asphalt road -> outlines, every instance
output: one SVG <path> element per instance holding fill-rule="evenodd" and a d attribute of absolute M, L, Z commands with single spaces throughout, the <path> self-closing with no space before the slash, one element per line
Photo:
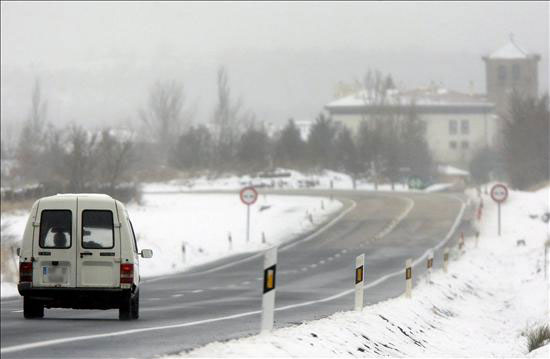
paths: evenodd
<path fill-rule="evenodd" d="M 1 358 L 149 357 L 185 351 L 215 340 L 224 340 L 258 333 L 260 328 L 263 257 L 259 254 L 236 256 L 205 265 L 192 271 L 170 276 L 149 279 L 141 286 L 141 319 L 130 322 L 119 322 L 117 310 L 99 311 L 82 310 L 46 309 L 44 320 L 23 320 L 22 298 L 1 300 Z M 364 252 L 366 256 L 367 276 L 366 302 L 370 304 L 401 295 L 405 286 L 403 269 L 406 258 L 420 259 L 430 247 L 438 246 L 434 263 L 435 269 L 442 265 L 442 251 L 445 246 L 455 244 L 460 231 L 469 231 L 467 224 L 461 218 L 464 196 L 449 194 L 420 194 L 349 192 L 339 191 L 335 196 L 346 205 L 340 215 L 315 233 L 301 237 L 279 248 L 278 258 L 275 326 L 280 327 L 299 324 L 304 321 L 321 318 L 338 311 L 353 309 L 354 268 L 355 257 Z M 413 271 L 413 279 L 418 280 L 424 272 L 425 260 L 419 260 Z M 322 192 L 313 192 L 313 195 L 329 195 Z"/>

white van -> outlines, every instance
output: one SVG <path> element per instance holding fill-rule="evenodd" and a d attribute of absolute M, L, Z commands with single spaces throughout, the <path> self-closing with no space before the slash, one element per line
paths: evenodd
<path fill-rule="evenodd" d="M 40 318 L 44 316 L 44 308 L 105 309 L 118 308 L 120 320 L 135 319 L 139 318 L 139 256 L 150 259 L 153 254 L 151 249 L 145 249 L 139 252 L 131 221 L 123 204 L 107 195 L 101 194 L 59 194 L 37 200 L 33 205 L 22 239 L 22 247 L 19 251 L 20 275 L 18 291 L 24 298 L 24 318 Z"/>

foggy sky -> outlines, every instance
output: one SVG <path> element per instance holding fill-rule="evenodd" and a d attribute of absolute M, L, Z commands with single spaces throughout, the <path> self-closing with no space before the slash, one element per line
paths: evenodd
<path fill-rule="evenodd" d="M 392 75 L 400 86 L 411 88 L 434 81 L 452 89 L 468 91 L 471 80 L 477 92 L 485 93 L 484 65 L 480 57 L 505 44 L 511 32 L 519 45 L 542 56 L 539 66 L 540 91 L 548 91 L 548 3 L 302 3 L 65 3 L 2 3 L 1 7 L 1 117 L 3 130 L 8 123 L 19 123 L 27 117 L 34 77 L 40 78 L 48 106 L 48 119 L 58 125 L 73 121 L 90 127 L 122 121 L 138 123 L 137 111 L 146 105 L 148 88 L 157 80 L 176 79 L 184 84 L 188 104 L 195 107 L 195 122 L 207 121 L 212 113 L 215 100 L 216 69 L 220 64 L 227 67 L 233 92 L 243 100 L 245 107 L 255 112 L 259 120 L 282 122 L 291 117 L 298 119 L 313 119 L 332 98 L 338 81 L 351 81 L 362 76 L 368 68 L 377 68 Z"/>

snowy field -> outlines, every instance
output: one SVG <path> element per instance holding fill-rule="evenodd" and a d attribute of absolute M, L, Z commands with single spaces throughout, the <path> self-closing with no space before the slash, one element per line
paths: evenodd
<path fill-rule="evenodd" d="M 512 192 L 502 209 L 503 220 L 503 233 L 501 237 L 496 236 L 497 216 L 496 205 L 484 195 L 485 211 L 479 227 L 481 235 L 477 248 L 473 238 L 466 238 L 465 254 L 460 254 L 457 249 L 453 250 L 448 274 L 439 269 L 432 274 L 431 284 L 424 279 L 413 290 L 413 299 L 400 297 L 366 307 L 362 312 L 339 312 L 327 318 L 277 330 L 270 334 L 258 335 L 226 342 L 216 342 L 172 358 L 191 356 L 224 357 L 291 356 L 322 357 L 381 356 L 404 357 L 550 357 L 550 344 L 528 354 L 525 331 L 537 324 L 548 323 L 550 274 L 545 280 L 544 243 L 549 235 L 549 226 L 540 219 L 540 215 L 549 210 L 550 190 L 545 189 L 536 193 Z M 516 245 L 519 239 L 525 240 L 525 246 Z"/>
<path fill-rule="evenodd" d="M 264 187 L 282 189 L 327 189 L 346 190 L 353 189 L 353 182 L 351 176 L 341 173 L 328 170 L 324 170 L 321 174 L 313 174 L 309 175 L 297 171 L 284 169 L 278 169 L 277 173 L 284 173 L 289 175 L 288 177 L 270 178 L 262 178 L 246 176 L 239 177 L 235 176 L 216 178 L 199 177 L 190 179 L 180 179 L 159 183 L 149 183 L 144 186 L 143 190 L 146 192 L 182 192 L 206 190 L 237 190 L 245 186 L 249 186 Z M 376 186 L 372 183 L 357 180 L 356 185 L 356 189 L 370 191 L 378 190 L 383 191 L 388 191 L 392 190 L 391 185 L 386 183 Z M 444 183 L 430 185 L 425 191 L 441 191 L 452 187 L 452 184 Z M 407 184 L 401 183 L 396 183 L 393 189 L 395 191 L 412 191 Z"/>
<path fill-rule="evenodd" d="M 246 243 L 246 206 L 242 204 L 237 194 L 144 194 L 141 205 L 129 204 L 127 208 L 137 236 L 139 248 L 151 248 L 154 253 L 153 258 L 140 260 L 142 277 L 148 277 L 169 274 L 230 255 L 261 250 L 292 239 L 313 229 L 339 210 L 342 206 L 341 202 L 320 197 L 260 195 L 257 202 L 250 208 L 250 242 Z M 28 214 L 24 211 L 2 215 L 2 241 L 17 241 L 22 235 Z M 15 284 L 16 277 L 2 279 L 1 296 L 18 295 Z M 14 261 L 10 265 L 16 268 L 18 264 Z M 261 240 L 265 234 L 265 243 Z"/>

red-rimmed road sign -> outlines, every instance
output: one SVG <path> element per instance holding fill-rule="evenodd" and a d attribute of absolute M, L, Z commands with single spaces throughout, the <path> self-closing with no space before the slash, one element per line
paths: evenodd
<path fill-rule="evenodd" d="M 257 190 L 253 187 L 244 187 L 240 192 L 240 198 L 243 203 L 248 206 L 252 205 L 253 204 L 257 201 L 258 195 Z"/>
<path fill-rule="evenodd" d="M 506 186 L 502 184 L 495 184 L 491 189 L 491 197 L 495 202 L 500 203 L 504 202 L 507 199 L 508 195 L 508 190 Z"/>
<path fill-rule="evenodd" d="M 490 194 L 492 199 L 497 203 L 498 207 L 498 234 L 500 237 L 501 233 L 501 203 L 505 201 L 507 199 L 508 195 L 508 190 L 506 186 L 502 184 L 495 184 L 491 189 L 491 190 Z"/>

